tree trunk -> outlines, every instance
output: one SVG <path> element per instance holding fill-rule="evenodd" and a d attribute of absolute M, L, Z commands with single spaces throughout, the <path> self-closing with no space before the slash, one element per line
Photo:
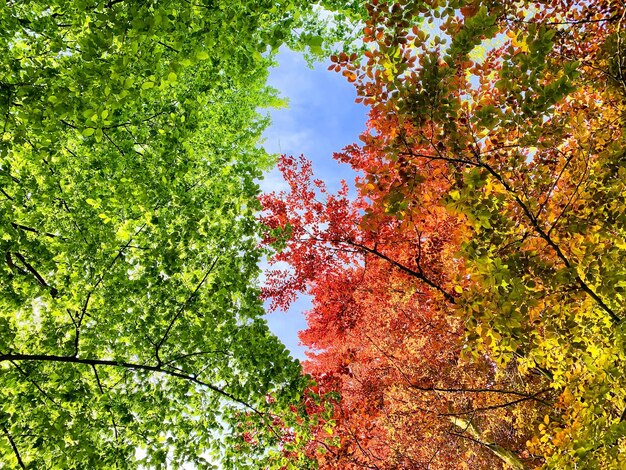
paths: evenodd
<path fill-rule="evenodd" d="M 469 421 L 458 417 L 451 417 L 450 420 L 454 425 L 461 429 L 462 432 L 467 433 L 470 437 L 489 449 L 512 469 L 517 470 L 527 470 L 527 468 L 515 453 L 495 443 L 483 441 L 481 432 Z"/>

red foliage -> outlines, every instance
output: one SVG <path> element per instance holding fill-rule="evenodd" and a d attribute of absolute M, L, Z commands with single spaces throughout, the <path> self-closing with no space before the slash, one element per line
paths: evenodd
<path fill-rule="evenodd" d="M 265 241 L 282 248 L 272 259 L 289 267 L 271 272 L 263 295 L 283 310 L 303 291 L 315 298 L 301 340 L 314 351 L 305 367 L 319 383 L 318 397 L 335 390 L 341 395 L 330 424 L 321 419 L 306 450 L 324 468 L 498 468 L 504 465 L 503 449 L 536 464 L 524 444 L 553 398 L 545 385 L 549 372 L 539 367 L 522 378 L 514 363 L 531 346 L 522 332 L 503 338 L 512 328 L 495 312 L 475 314 L 472 308 L 492 310 L 496 302 L 473 307 L 471 293 L 499 298 L 509 292 L 472 271 L 461 251 L 477 237 L 473 253 L 482 248 L 493 263 L 491 248 L 498 247 L 499 267 L 518 262 L 519 285 L 557 271 L 547 267 L 566 259 L 538 221 L 541 215 L 556 225 L 577 188 L 560 177 L 572 159 L 575 144 L 568 119 L 575 117 L 598 128 L 594 111 L 606 101 L 597 94 L 584 96 L 590 88 L 574 91 L 579 72 L 590 82 L 609 79 L 605 40 L 624 16 L 621 1 L 580 2 L 575 0 L 513 1 L 400 0 L 391 2 L 374 0 L 367 5 L 369 17 L 363 32 L 367 50 L 362 57 L 342 53 L 332 57 L 333 67 L 357 87 L 360 101 L 372 108 L 362 147 L 353 145 L 335 156 L 359 172 L 356 198 L 350 199 L 346 184 L 338 194 L 330 194 L 322 182 L 314 179 L 310 163 L 303 158 L 284 157 L 279 164 L 290 191 L 262 196 L 268 233 Z M 503 340 L 499 352 L 508 358 L 497 366 L 486 353 L 468 354 L 467 332 L 485 341 Z M 486 38 L 498 38 L 479 59 L 469 53 Z M 429 22 L 441 31 L 441 40 L 430 41 L 422 26 Z M 473 432 L 453 424 L 450 417 L 469 419 Z M 542 255 L 527 267 L 519 252 Z M 529 314 L 525 328 L 533 327 L 534 317 Z M 581 278 L 578 285 L 594 294 Z M 323 428 L 333 423 L 332 436 Z M 526 291 L 531 305 L 533 287 Z M 544 335 L 539 326 L 532 333 Z M 321 412 L 309 407 L 310 415 Z"/>
<path fill-rule="evenodd" d="M 304 366 L 319 384 L 319 396 L 336 390 L 342 398 L 334 407 L 332 435 L 322 420 L 314 431 L 317 438 L 309 443 L 307 451 L 324 468 L 417 468 L 429 461 L 441 468 L 455 468 L 460 461 L 499 468 L 500 462 L 487 450 L 464 438 L 450 421 L 450 414 L 508 402 L 513 395 L 475 391 L 496 387 L 493 365 L 486 358 L 468 362 L 461 359 L 462 322 L 453 315 L 456 277 L 461 262 L 454 255 L 461 236 L 462 226 L 452 215 L 429 207 L 428 211 L 416 207 L 402 220 L 388 214 L 371 211 L 375 206 L 360 195 L 365 191 L 371 198 L 373 190 L 361 181 L 358 196 L 351 201 L 345 183 L 338 194 L 329 194 L 322 182 L 313 179 L 310 163 L 303 158 L 284 157 L 279 165 L 290 188 L 289 192 L 264 195 L 261 200 L 266 210 L 263 221 L 268 227 L 267 243 L 282 241 L 284 247 L 271 261 L 288 263 L 289 268 L 270 271 L 263 295 L 273 301 L 274 307 L 286 309 L 299 292 L 313 295 L 313 307 L 307 314 L 308 327 L 300 336 L 303 343 L 314 351 Z M 511 415 L 504 406 L 485 423 L 502 435 L 505 443 L 513 442 L 503 421 Z M 363 157 L 356 148 L 351 148 L 355 160 Z M 319 413 L 320 409 L 308 407 L 309 414 Z M 393 182 L 394 176 L 390 170 L 386 179 Z M 383 194 L 391 183 L 385 183 Z"/>

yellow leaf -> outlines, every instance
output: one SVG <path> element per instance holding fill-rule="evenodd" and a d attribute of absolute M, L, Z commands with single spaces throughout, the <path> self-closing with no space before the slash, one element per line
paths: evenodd
<path fill-rule="evenodd" d="M 528 46 L 524 37 L 520 41 L 517 36 L 512 39 L 512 42 L 513 46 L 517 47 L 523 52 L 528 52 L 529 50 Z"/>

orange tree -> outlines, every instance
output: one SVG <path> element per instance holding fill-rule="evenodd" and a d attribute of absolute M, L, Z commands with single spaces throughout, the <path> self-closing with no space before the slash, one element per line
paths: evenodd
<path fill-rule="evenodd" d="M 338 409 L 363 407 L 363 424 L 338 412 L 335 442 L 356 466 L 395 468 L 428 466 L 427 450 L 435 447 L 438 468 L 459 466 L 475 450 L 428 439 L 443 432 L 443 409 L 418 410 L 420 398 L 437 407 L 443 391 L 428 399 L 429 388 L 479 388 L 481 384 L 495 388 L 498 381 L 518 387 L 506 390 L 544 397 L 522 401 L 528 412 L 515 414 L 507 401 L 483 404 L 489 394 L 466 391 L 446 405 L 465 428 L 456 433 L 487 451 L 482 458 L 494 458 L 513 466 L 616 468 L 623 466 L 626 396 L 621 371 L 624 365 L 623 310 L 625 231 L 623 125 L 624 92 L 623 4 L 613 1 L 430 1 L 370 2 L 364 35 L 365 55 L 335 55 L 333 67 L 357 86 L 361 101 L 371 107 L 369 129 L 363 136 L 363 147 L 349 147 L 340 157 L 361 172 L 358 197 L 351 214 L 337 214 L 342 226 L 322 218 L 316 236 L 300 237 L 316 220 L 307 214 L 337 210 L 337 199 L 329 198 L 316 207 L 309 192 L 310 210 L 301 207 L 270 222 L 287 228 L 287 247 L 277 259 L 290 261 L 295 270 L 288 287 L 309 290 L 317 299 L 303 341 L 321 350 L 308 367 L 321 381 L 332 380 L 344 397 Z M 337 334 L 334 318 L 351 317 L 349 336 Z M 439 381 L 419 386 L 419 399 L 407 392 L 427 374 Z M 398 322 L 403 310 L 417 318 L 404 328 Z M 423 433 L 425 416 L 435 416 L 438 425 Z M 428 371 L 424 364 L 444 361 L 447 354 L 451 360 Z M 440 326 L 429 332 L 418 325 L 433 321 Z M 496 430 L 508 422 L 510 439 Z M 275 214 L 288 213 L 288 206 L 272 206 Z M 371 394 L 362 378 L 372 376 Z M 379 268 L 378 281 L 369 280 Z M 368 461 L 354 459 L 360 452 Z M 458 411 L 468 412 L 462 422 Z"/>
<path fill-rule="evenodd" d="M 440 208 L 422 206 L 403 221 L 375 209 L 363 198 L 349 199 L 347 185 L 337 194 L 329 194 L 321 181 L 313 179 L 310 163 L 303 158 L 284 157 L 279 165 L 289 185 L 289 192 L 262 196 L 262 202 L 267 211 L 263 221 L 269 228 L 266 241 L 283 247 L 272 260 L 289 264 L 293 269 L 270 271 L 264 294 L 273 301 L 274 308 L 286 308 L 300 291 L 313 295 L 313 309 L 307 313 L 308 329 L 300 334 L 302 341 L 314 351 L 305 367 L 318 382 L 305 403 L 313 425 L 305 450 L 323 468 L 422 468 L 432 464 L 438 468 L 479 467 L 501 468 L 506 464 L 523 469 L 523 459 L 535 460 L 523 447 L 532 434 L 522 419 L 546 411 L 553 393 L 538 373 L 522 379 L 511 366 L 499 368 L 487 354 L 476 358 L 462 356 L 464 323 L 455 314 L 455 306 L 460 298 L 454 274 L 464 262 L 455 255 L 465 229 L 455 214 L 450 215 Z M 330 417 L 327 413 L 329 402 L 333 407 Z"/>

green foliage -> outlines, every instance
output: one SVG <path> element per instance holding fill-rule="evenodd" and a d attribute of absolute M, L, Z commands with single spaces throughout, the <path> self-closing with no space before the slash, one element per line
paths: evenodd
<path fill-rule="evenodd" d="M 220 460 L 223 468 L 245 468 L 251 461 L 258 465 L 281 431 L 271 427 L 271 416 L 282 413 L 302 388 L 299 365 L 267 329 L 254 280 L 258 274 L 257 181 L 272 160 L 257 144 L 267 121 L 256 111 L 277 101 L 264 85 L 271 59 L 266 52 L 285 43 L 297 45 L 300 37 L 291 32 L 313 21 L 306 2 L 288 0 L 276 2 L 80 1 L 0 2 L 0 226 L 0 460 L 6 463 L 34 468 L 134 468 L 140 463 L 157 468 L 193 462 L 203 469 Z M 246 423 L 259 434 L 257 446 L 246 445 L 240 436 L 240 424 Z"/>

